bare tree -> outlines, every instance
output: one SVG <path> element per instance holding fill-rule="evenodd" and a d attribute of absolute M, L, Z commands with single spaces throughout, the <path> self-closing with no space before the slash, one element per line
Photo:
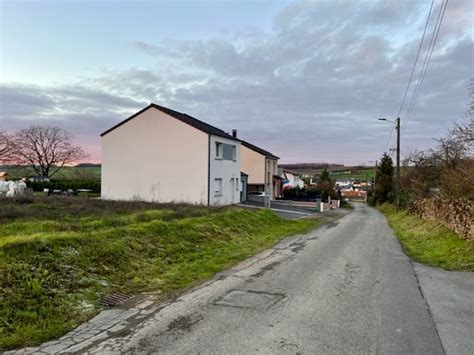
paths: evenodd
<path fill-rule="evenodd" d="M 428 195 L 430 189 L 435 188 L 439 189 L 444 196 L 448 196 L 456 198 L 461 197 L 474 200 L 474 160 L 473 156 L 474 150 L 474 80 L 471 80 L 469 87 L 469 101 L 464 116 L 463 124 L 454 124 L 454 127 L 443 137 L 436 139 L 437 146 L 426 151 L 416 151 L 411 153 L 407 159 L 409 167 L 403 181 L 403 188 L 416 198 L 422 198 Z"/>
<path fill-rule="evenodd" d="M 8 138 L 9 153 L 8 160 L 14 164 L 30 166 L 39 175 L 46 178 L 49 178 L 56 174 L 63 166 L 75 162 L 88 156 L 81 147 L 72 144 L 73 137 L 71 133 L 58 127 L 38 126 L 30 126 L 29 128 L 23 129 Z"/>
<path fill-rule="evenodd" d="M 450 130 L 450 135 L 455 137 L 459 140 L 466 144 L 471 153 L 472 153 L 474 142 L 474 79 L 471 79 L 468 90 L 469 92 L 469 101 L 466 107 L 466 110 L 464 114 L 464 118 L 467 122 L 463 124 L 455 124 L 455 128 L 451 131 Z"/>
<path fill-rule="evenodd" d="M 7 142 L 8 142 L 7 138 L 7 134 L 3 131 L 0 131 L 0 161 L 4 160 L 8 151 L 8 146 Z"/>

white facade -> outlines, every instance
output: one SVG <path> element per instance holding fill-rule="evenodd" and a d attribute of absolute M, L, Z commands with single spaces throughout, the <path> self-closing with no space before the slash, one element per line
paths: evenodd
<path fill-rule="evenodd" d="M 283 186 L 283 188 L 297 188 L 295 187 L 303 188 L 304 186 L 304 181 L 302 180 L 300 175 L 284 170 L 283 169 L 282 176 L 286 181 Z"/>
<path fill-rule="evenodd" d="M 222 137 L 211 135 L 210 140 L 210 199 L 211 205 L 225 205 L 239 203 L 240 199 L 241 184 L 240 179 L 240 142 Z M 223 156 L 224 145 L 227 145 L 228 150 L 232 150 L 232 156 Z"/>
<path fill-rule="evenodd" d="M 240 142 L 208 133 L 195 127 L 194 123 L 203 123 L 188 116 L 187 120 L 194 120 L 192 125 L 158 109 L 155 105 L 151 105 L 118 125 L 102 134 L 102 179 L 101 198 L 113 200 L 139 200 L 153 202 L 179 202 L 208 205 L 225 205 L 240 202 L 240 185 L 235 179 L 240 177 Z M 235 159 L 227 160 L 214 158 L 216 141 L 235 146 Z M 221 193 L 215 193 L 215 179 L 221 179 Z"/>

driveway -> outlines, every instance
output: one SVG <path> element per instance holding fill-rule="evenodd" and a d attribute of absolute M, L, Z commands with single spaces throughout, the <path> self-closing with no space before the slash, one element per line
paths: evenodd
<path fill-rule="evenodd" d="M 281 217 L 287 219 L 296 219 L 310 216 L 316 213 L 316 202 L 304 202 L 284 200 L 279 200 L 277 201 L 271 201 L 271 210 Z M 264 208 L 264 204 L 263 201 L 245 201 L 239 205 L 245 208 Z"/>
<path fill-rule="evenodd" d="M 351 354 L 355 353 L 400 354 L 471 354 L 474 347 L 473 305 L 474 280 L 472 274 L 451 273 L 416 265 L 418 277 L 411 261 L 406 257 L 383 216 L 379 212 L 357 203 L 354 211 L 305 235 L 294 236 L 230 269 L 172 301 L 159 305 L 147 300 L 131 308 L 108 310 L 57 341 L 44 344 L 40 347 L 29 349 L 26 353 L 48 352 L 118 354 L 185 354 Z"/>

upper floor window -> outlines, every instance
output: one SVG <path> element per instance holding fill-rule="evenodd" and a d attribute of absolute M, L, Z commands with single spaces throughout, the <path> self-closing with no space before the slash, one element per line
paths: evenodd
<path fill-rule="evenodd" d="M 234 145 L 227 144 L 223 144 L 223 159 L 226 160 L 231 160 L 235 161 L 236 159 L 236 146 Z"/>
<path fill-rule="evenodd" d="M 223 144 L 219 142 L 216 142 L 215 145 L 216 154 L 215 157 L 219 159 L 222 159 L 223 157 Z"/>

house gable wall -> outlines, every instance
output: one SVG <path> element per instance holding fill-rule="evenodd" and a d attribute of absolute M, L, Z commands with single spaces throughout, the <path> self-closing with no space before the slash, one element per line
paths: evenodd
<path fill-rule="evenodd" d="M 251 185 L 263 185 L 265 182 L 265 156 L 243 145 L 241 145 L 241 169 L 244 173 L 248 174 L 248 184 Z"/>
<path fill-rule="evenodd" d="M 201 204 L 208 204 L 208 151 L 209 135 L 156 109 L 148 109 L 141 113 L 133 119 L 102 136 L 102 198 L 118 200 L 138 200 L 162 202 L 183 202 Z"/>

